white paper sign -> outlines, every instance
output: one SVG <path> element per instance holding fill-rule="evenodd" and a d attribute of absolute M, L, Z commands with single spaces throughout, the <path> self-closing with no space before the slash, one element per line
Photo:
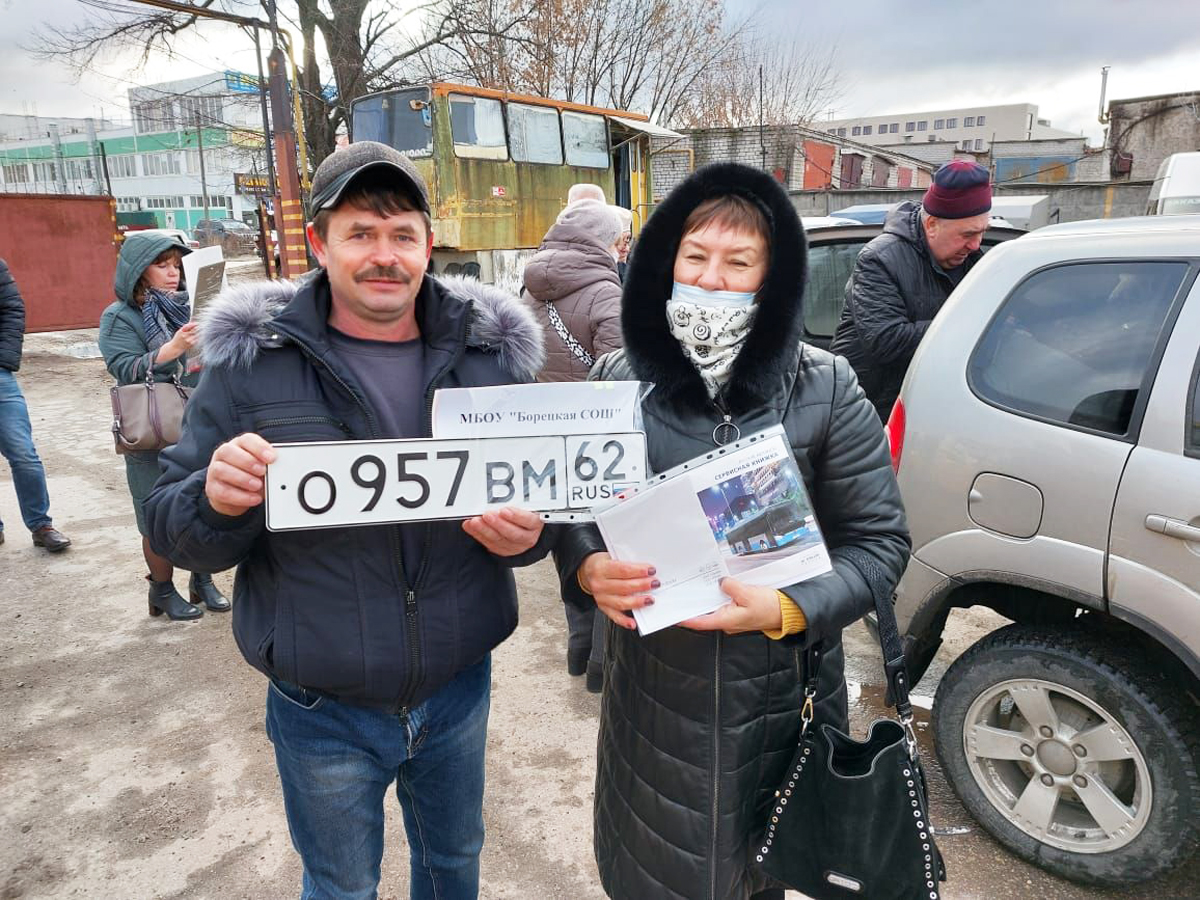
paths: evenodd
<path fill-rule="evenodd" d="M 627 433 L 642 430 L 640 402 L 645 386 L 639 382 L 559 382 L 540 384 L 523 384 L 470 388 L 440 389 L 434 395 L 432 434 L 437 438 L 468 438 L 579 434 L 589 432 Z"/>
<path fill-rule="evenodd" d="M 645 435 L 638 433 L 511 438 L 383 440 L 275 444 L 276 460 L 266 468 L 266 526 L 273 531 L 471 517 L 505 505 L 534 510 L 585 509 L 608 500 L 645 478 Z"/>
<path fill-rule="evenodd" d="M 640 633 L 646 634 L 713 611 L 731 601 L 719 588 L 720 579 L 729 575 L 749 584 L 779 588 L 831 571 L 831 563 L 802 478 L 780 425 L 700 457 L 651 479 L 643 488 L 626 491 L 630 498 L 595 512 L 595 519 L 611 555 L 617 559 L 654 565 L 661 587 L 652 592 L 655 604 L 633 611 Z"/>
<path fill-rule="evenodd" d="M 193 318 L 211 300 L 215 298 L 226 285 L 225 266 L 222 249 L 218 244 L 210 247 L 199 248 L 183 256 L 182 262 L 185 282 L 189 295 Z"/>

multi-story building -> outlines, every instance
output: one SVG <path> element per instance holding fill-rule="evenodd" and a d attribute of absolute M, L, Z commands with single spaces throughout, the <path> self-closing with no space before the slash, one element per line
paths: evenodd
<path fill-rule="evenodd" d="M 893 114 L 830 120 L 819 124 L 828 134 L 876 146 L 910 143 L 951 142 L 961 150 L 976 152 L 986 151 L 993 140 L 999 141 L 1078 137 L 1073 133 L 1051 127 L 1049 120 L 1038 117 L 1038 106 L 1031 104 L 1008 104 L 995 106 L 979 106 L 920 112 L 905 112 Z"/>
<path fill-rule="evenodd" d="M 0 132 L 0 190 L 11 192 L 95 194 L 106 193 L 115 198 L 118 212 L 150 211 L 159 226 L 189 228 L 202 218 L 236 218 L 252 222 L 265 164 L 257 80 L 233 71 L 129 89 L 128 98 L 132 122 L 120 125 L 105 121 L 14 116 L 0 118 L 0 126 L 13 123 Z"/>

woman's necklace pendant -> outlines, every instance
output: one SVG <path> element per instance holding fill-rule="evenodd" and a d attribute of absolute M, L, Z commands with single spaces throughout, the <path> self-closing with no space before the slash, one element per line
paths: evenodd
<path fill-rule="evenodd" d="M 724 415 L 724 421 L 715 426 L 712 437 L 715 444 L 721 446 L 734 442 L 740 439 L 741 435 L 739 427 L 731 421 L 730 415 Z"/>

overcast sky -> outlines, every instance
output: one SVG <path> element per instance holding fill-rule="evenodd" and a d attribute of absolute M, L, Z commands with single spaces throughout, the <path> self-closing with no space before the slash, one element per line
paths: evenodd
<path fill-rule="evenodd" d="M 937 0 L 856 0 L 852 3 L 805 2 L 801 0 L 728 0 L 734 15 L 757 11 L 773 32 L 798 34 L 801 43 L 836 49 L 843 92 L 835 111 L 839 117 L 1018 102 L 1032 102 L 1055 127 L 1083 133 L 1099 144 L 1102 128 L 1097 121 L 1101 66 L 1110 65 L 1109 99 L 1200 89 L 1200 2 L 1189 0 L 1032 0 L 951 5 Z M 248 39 L 235 29 L 215 23 L 205 24 L 199 36 L 179 43 L 175 60 L 156 59 L 143 76 L 131 71 L 131 60 L 107 59 L 75 85 L 64 66 L 35 61 L 25 49 L 38 25 L 48 22 L 68 23 L 90 13 L 78 0 L 0 0 L 0 113 L 82 116 L 125 112 L 125 90 L 129 85 L 185 77 L 230 67 L 253 71 L 254 62 Z"/>

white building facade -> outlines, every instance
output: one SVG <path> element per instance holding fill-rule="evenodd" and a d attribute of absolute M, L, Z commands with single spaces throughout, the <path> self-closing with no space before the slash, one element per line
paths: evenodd
<path fill-rule="evenodd" d="M 982 152 L 988 150 L 992 141 L 1003 141 L 1079 137 L 1075 134 L 1052 127 L 1049 120 L 1038 117 L 1038 106 L 1031 104 L 1010 104 L 995 106 L 980 106 L 832 120 L 820 123 L 819 127 L 832 135 L 872 145 L 888 145 L 948 142 L 954 144 L 960 151 Z"/>
<path fill-rule="evenodd" d="M 0 191 L 30 193 L 112 194 L 118 213 L 150 212 L 158 226 L 190 229 L 200 218 L 234 218 L 254 222 L 258 192 L 266 182 L 261 110 L 257 80 L 233 71 L 129 89 L 128 97 L 132 122 L 121 125 L 80 120 L 21 118 L 20 126 L 0 132 Z"/>

